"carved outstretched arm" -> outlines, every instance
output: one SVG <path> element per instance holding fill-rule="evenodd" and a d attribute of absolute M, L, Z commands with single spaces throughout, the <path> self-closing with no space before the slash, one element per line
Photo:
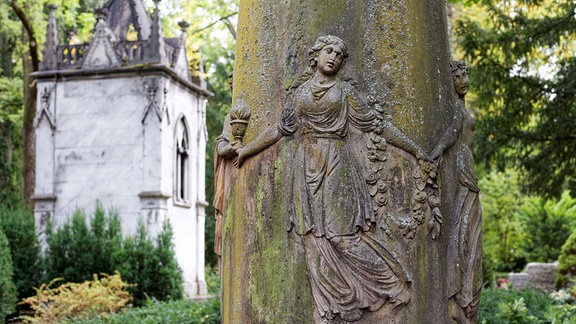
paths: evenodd
<path fill-rule="evenodd" d="M 230 143 L 230 142 L 224 139 L 220 140 L 217 139 L 216 146 L 216 151 L 218 155 L 222 158 L 227 159 L 229 159 L 235 156 L 235 150 Z"/>
<path fill-rule="evenodd" d="M 462 125 L 463 115 L 459 110 L 454 117 L 452 124 L 448 127 L 440 140 L 436 145 L 430 154 L 430 156 L 433 160 L 437 160 L 443 153 L 447 149 L 454 145 L 459 135 Z"/>
<path fill-rule="evenodd" d="M 382 134 L 386 141 L 414 155 L 419 159 L 423 159 L 428 161 L 432 161 L 429 156 L 421 147 L 388 121 L 383 119 L 382 124 Z"/>
<path fill-rule="evenodd" d="M 236 152 L 238 155 L 237 159 L 234 161 L 234 165 L 239 168 L 243 163 L 246 158 L 250 157 L 259 153 L 271 146 L 281 139 L 283 135 L 281 134 L 276 126 L 273 126 L 268 128 L 257 137 L 256 139 L 245 146 L 237 149 Z"/>
<path fill-rule="evenodd" d="M 215 149 L 219 157 L 226 159 L 232 158 L 236 155 L 235 150 L 230 144 L 230 115 L 228 114 L 224 121 L 222 133 L 216 138 L 215 143 Z"/>

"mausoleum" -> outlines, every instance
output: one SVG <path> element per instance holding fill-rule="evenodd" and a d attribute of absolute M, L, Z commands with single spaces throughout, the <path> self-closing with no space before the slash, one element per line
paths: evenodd
<path fill-rule="evenodd" d="M 169 220 L 173 228 L 176 257 L 183 272 L 186 293 L 190 296 L 205 294 L 204 261 L 205 186 L 206 100 L 209 95 L 202 77 L 191 77 L 186 51 L 185 22 L 178 23 L 182 29 L 181 37 L 163 38 L 157 3 L 151 18 L 141 0 L 110 0 L 99 15 L 91 40 L 82 44 L 60 44 L 53 7 L 51 11 L 41 69 L 33 75 L 37 82 L 38 92 L 36 119 L 36 183 L 34 199 L 37 229 L 42 234 L 49 219 L 55 226 L 62 225 L 78 208 L 90 215 L 98 202 L 105 208 L 115 209 L 121 217 L 122 226 L 126 234 L 134 233 L 140 220 L 144 221 L 152 233 L 157 233 L 165 220 Z"/>

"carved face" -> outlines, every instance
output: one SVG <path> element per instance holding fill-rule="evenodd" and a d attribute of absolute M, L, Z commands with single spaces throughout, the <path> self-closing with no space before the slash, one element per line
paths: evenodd
<path fill-rule="evenodd" d="M 453 72 L 453 77 L 455 89 L 457 93 L 460 97 L 464 97 L 467 93 L 469 89 L 469 80 L 468 75 L 465 69 L 457 69 L 457 70 Z"/>
<path fill-rule="evenodd" d="M 325 75 L 332 75 L 336 74 L 339 70 L 343 62 L 343 52 L 339 45 L 332 44 L 324 47 L 319 53 L 317 59 L 317 68 L 319 72 Z"/>

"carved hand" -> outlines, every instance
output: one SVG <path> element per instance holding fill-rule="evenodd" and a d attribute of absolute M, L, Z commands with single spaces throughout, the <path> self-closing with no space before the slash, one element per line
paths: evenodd
<path fill-rule="evenodd" d="M 431 159 L 435 161 L 438 159 L 439 159 L 443 152 L 443 147 L 442 149 L 441 145 L 437 145 L 432 151 L 430 154 Z"/>
<path fill-rule="evenodd" d="M 245 157 L 244 153 L 245 149 L 244 147 L 240 147 L 236 149 L 236 154 L 238 155 L 235 161 L 234 162 L 235 167 L 239 168 L 242 166 L 244 159 L 245 161 Z"/>

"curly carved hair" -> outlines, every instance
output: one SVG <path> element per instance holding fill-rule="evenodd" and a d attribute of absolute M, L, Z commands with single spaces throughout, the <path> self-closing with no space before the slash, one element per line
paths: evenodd
<path fill-rule="evenodd" d="M 315 43 L 308 51 L 311 67 L 314 68 L 316 67 L 316 60 L 315 60 L 318 56 L 319 52 L 325 47 L 329 45 L 335 45 L 339 46 L 342 51 L 343 56 L 344 60 L 348 57 L 348 52 L 347 47 L 344 42 L 344 41 L 339 38 L 335 36 L 329 35 L 319 36 Z"/>
<path fill-rule="evenodd" d="M 464 70 L 468 73 L 470 70 L 470 66 L 463 61 L 459 60 L 454 60 L 450 61 L 450 68 L 452 73 L 456 72 L 458 70 Z"/>
<path fill-rule="evenodd" d="M 317 58 L 321 50 L 325 47 L 329 45 L 338 45 L 342 51 L 343 61 L 347 59 L 349 55 L 348 52 L 347 47 L 343 40 L 335 36 L 329 35 L 325 35 L 317 38 L 315 44 L 308 50 L 309 62 L 309 66 L 307 70 L 301 74 L 297 81 L 286 90 L 296 89 L 297 88 L 308 80 L 313 76 L 317 66 Z"/>

